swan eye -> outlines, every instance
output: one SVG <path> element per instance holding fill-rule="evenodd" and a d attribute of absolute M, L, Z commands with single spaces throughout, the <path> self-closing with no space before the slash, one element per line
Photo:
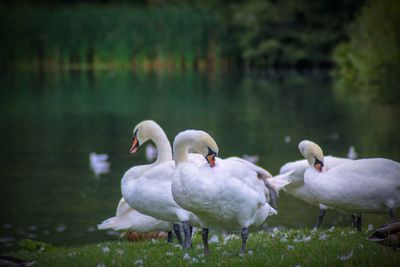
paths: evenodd
<path fill-rule="evenodd" d="M 320 167 L 324 167 L 324 163 L 315 157 L 315 160 L 314 165 L 320 164 L 322 166 Z"/>
<path fill-rule="evenodd" d="M 137 138 L 138 129 L 137 128 L 134 132 L 133 138 Z"/>

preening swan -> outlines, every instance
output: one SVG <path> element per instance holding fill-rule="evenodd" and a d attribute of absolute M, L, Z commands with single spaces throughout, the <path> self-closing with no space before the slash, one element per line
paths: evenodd
<path fill-rule="evenodd" d="M 258 178 L 256 172 L 239 160 L 224 160 L 216 158 L 218 151 L 218 147 L 214 140 L 205 131 L 187 130 L 178 134 L 175 138 L 173 147 L 176 165 L 172 187 L 172 195 L 179 205 L 197 215 L 202 229 L 202 234 L 205 255 L 209 255 L 208 240 L 208 228 L 232 231 L 241 231 L 242 243 L 241 253 L 244 254 L 248 233 L 248 227 L 262 224 L 269 215 L 278 213 L 266 202 L 265 191 L 260 189 L 259 184 L 263 184 Z M 189 161 L 188 152 L 189 148 L 193 148 L 205 157 L 208 163 L 197 167 Z"/>
<path fill-rule="evenodd" d="M 391 218 L 395 218 L 395 211 L 400 205 L 400 164 L 392 160 L 381 158 L 362 159 L 346 162 L 329 170 L 325 170 L 323 153 L 321 148 L 316 144 L 307 140 L 305 140 L 299 143 L 299 149 L 301 153 L 310 165 L 307 169 L 304 175 L 304 181 L 313 196 L 319 202 L 353 214 L 358 214 L 358 223 L 357 228 L 360 229 L 361 225 L 361 213 L 383 213 L 388 212 Z"/>
<path fill-rule="evenodd" d="M 172 152 L 170 144 L 165 134 L 159 125 L 153 121 L 149 120 L 146 120 L 141 122 L 134 127 L 133 144 L 130 150 L 131 153 L 135 153 L 141 144 L 151 139 L 155 144 L 158 150 L 157 160 L 154 163 L 132 167 L 125 173 L 123 179 L 128 180 L 135 180 L 142 176 L 145 172 L 158 165 L 172 160 Z M 133 209 L 125 202 L 124 198 L 121 198 L 117 208 L 116 216 L 103 221 L 102 224 L 98 225 L 98 229 L 103 230 L 110 229 L 142 232 L 162 230 L 172 231 L 172 223 L 159 220 L 143 214 L 138 211 Z M 180 232 L 175 228 L 178 239 L 181 241 Z M 173 234 L 169 231 L 168 236 L 168 241 L 170 242 Z M 171 227 L 167 230 L 167 226 Z"/>
<path fill-rule="evenodd" d="M 318 206 L 320 209 L 319 214 L 315 228 L 319 228 L 322 223 L 324 217 L 326 213 L 327 206 L 318 202 L 318 199 L 315 199 L 309 190 L 309 189 L 304 183 L 304 174 L 309 165 L 307 160 L 303 159 L 292 162 L 287 163 L 280 168 L 280 174 L 284 174 L 290 172 L 288 171 L 293 171 L 289 178 L 292 181 L 282 189 L 289 194 L 306 202 L 311 205 Z M 324 160 L 325 169 L 326 171 L 346 162 L 350 159 L 329 156 L 325 156 Z"/>

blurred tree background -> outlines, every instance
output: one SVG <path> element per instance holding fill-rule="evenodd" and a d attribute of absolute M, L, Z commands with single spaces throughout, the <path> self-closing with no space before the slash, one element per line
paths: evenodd
<path fill-rule="evenodd" d="M 267 68 L 327 68 L 336 67 L 337 87 L 352 92 L 367 92 L 375 99 L 390 101 L 400 98 L 397 83 L 400 72 L 400 24 L 400 6 L 398 0 L 327 0 L 323 1 L 303 0 L 237 0 L 231 1 L 203 0 L 140 0 L 88 0 L 84 1 L 50 0 L 2 2 L 0 9 L 0 32 L 2 39 L 0 46 L 0 59 L 2 68 L 25 67 L 40 69 L 71 69 L 130 68 L 138 70 L 190 70 L 213 71 L 234 68 L 254 69 Z"/>
<path fill-rule="evenodd" d="M 400 1 L 392 0 L 382 0 L 380 1 L 370 1 L 364 6 L 354 22 L 348 27 L 347 32 L 350 40 L 337 46 L 334 57 L 338 67 L 335 74 L 338 81 L 336 85 L 337 89 L 344 94 L 355 93 L 364 95 L 369 98 L 396 104 L 400 99 L 400 88 L 399 84 L 400 74 Z"/>

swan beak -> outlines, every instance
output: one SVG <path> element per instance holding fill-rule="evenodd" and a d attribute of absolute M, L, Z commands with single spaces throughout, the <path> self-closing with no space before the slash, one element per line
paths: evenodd
<path fill-rule="evenodd" d="M 133 143 L 131 149 L 129 151 L 130 154 L 132 154 L 136 153 L 139 148 L 139 143 L 137 138 L 135 136 L 133 139 Z"/>
<path fill-rule="evenodd" d="M 206 160 L 207 158 L 207 160 L 210 165 L 210 167 L 215 167 L 215 155 L 207 155 Z"/>
<path fill-rule="evenodd" d="M 315 169 L 319 172 L 322 172 L 323 170 L 323 165 L 321 163 L 318 163 L 314 164 Z"/>

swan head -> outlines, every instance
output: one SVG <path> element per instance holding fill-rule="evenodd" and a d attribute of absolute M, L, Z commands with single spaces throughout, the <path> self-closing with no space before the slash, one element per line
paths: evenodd
<path fill-rule="evenodd" d="M 132 154 L 136 153 L 141 145 L 150 139 L 151 136 L 155 129 L 161 128 L 157 123 L 152 120 L 144 120 L 136 125 L 134 128 L 133 133 L 133 139 L 132 137 L 133 142 L 131 148 L 129 152 Z"/>
<path fill-rule="evenodd" d="M 215 159 L 218 154 L 219 149 L 214 139 L 207 133 L 203 131 L 197 130 L 196 132 L 196 136 L 197 136 L 192 144 L 192 148 L 204 156 L 208 163 L 209 163 L 210 167 L 214 167 L 215 165 Z"/>
<path fill-rule="evenodd" d="M 199 130 L 187 130 L 178 134 L 175 139 L 174 144 L 174 153 L 177 152 L 178 148 L 183 146 L 187 146 L 187 151 L 195 151 L 198 153 L 202 154 L 210 165 L 210 167 L 215 167 L 215 159 L 218 154 L 219 149 L 214 139 L 207 133 L 203 131 Z M 178 157 L 180 155 L 174 155 Z"/>
<path fill-rule="evenodd" d="M 311 141 L 307 140 L 304 140 L 299 143 L 298 147 L 300 152 L 303 156 L 309 163 L 312 166 L 318 171 L 321 172 L 323 171 L 324 163 L 323 151 L 322 150 L 317 144 Z"/>

